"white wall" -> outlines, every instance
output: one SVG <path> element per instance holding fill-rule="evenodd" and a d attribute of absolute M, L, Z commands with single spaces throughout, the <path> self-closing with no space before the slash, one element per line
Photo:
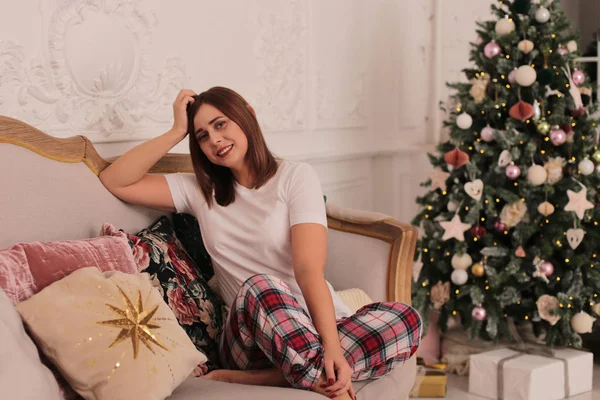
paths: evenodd
<path fill-rule="evenodd" d="M 142 0 L 22 0 L 0 14 L 0 114 L 14 116 L 60 138 L 82 133 L 94 140 L 103 156 L 119 155 L 137 143 L 166 131 L 171 123 L 171 102 L 181 86 L 200 91 L 215 85 L 229 86 L 242 94 L 256 109 L 269 145 L 278 156 L 309 161 L 317 170 L 329 199 L 347 206 L 386 212 L 402 220 L 409 220 L 417 210 L 413 199 L 422 192 L 418 185 L 431 169 L 425 155 L 440 138 L 441 115 L 437 103 L 446 96 L 445 81 L 463 79 L 459 73 L 468 63 L 468 42 L 475 39 L 475 19 L 488 16 L 490 1 L 455 0 L 451 3 L 441 0 L 180 0 L 176 1 Z M 187 152 L 183 144 L 173 150 Z"/>

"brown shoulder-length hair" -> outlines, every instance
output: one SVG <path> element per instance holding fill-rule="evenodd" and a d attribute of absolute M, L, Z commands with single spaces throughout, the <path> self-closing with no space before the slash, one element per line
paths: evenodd
<path fill-rule="evenodd" d="M 196 177 L 200 187 L 209 207 L 212 207 L 212 193 L 220 206 L 227 206 L 235 200 L 234 185 L 235 181 L 232 172 L 229 168 L 213 164 L 202 151 L 195 135 L 194 117 L 202 104 L 209 104 L 216 108 L 238 125 L 247 137 L 248 145 L 245 161 L 254 180 L 252 188 L 256 189 L 262 186 L 276 173 L 278 166 L 277 161 L 267 146 L 255 115 L 242 96 L 230 89 L 223 87 L 214 87 L 193 97 L 195 101 L 187 109 L 189 142 L 190 152 Z"/>

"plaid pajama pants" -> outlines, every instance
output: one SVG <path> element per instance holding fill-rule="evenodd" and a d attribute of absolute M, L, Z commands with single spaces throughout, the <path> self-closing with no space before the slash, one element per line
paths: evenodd
<path fill-rule="evenodd" d="M 253 276 L 243 284 L 233 304 L 220 341 L 222 363 L 225 368 L 243 370 L 277 368 L 283 371 L 285 377 L 293 387 L 309 389 L 315 386 L 324 368 L 322 343 L 308 313 L 293 296 L 288 286 L 278 278 L 262 274 Z M 421 318 L 414 308 L 402 303 L 385 302 L 367 305 L 351 316 L 337 321 L 340 343 L 346 359 L 353 370 L 352 381 L 381 378 L 396 366 L 408 360 L 417 350 L 421 337 Z"/>

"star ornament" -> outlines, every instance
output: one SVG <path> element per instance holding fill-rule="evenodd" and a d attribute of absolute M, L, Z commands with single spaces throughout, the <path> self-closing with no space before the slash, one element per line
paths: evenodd
<path fill-rule="evenodd" d="M 460 241 L 465 241 L 464 232 L 471 228 L 471 225 L 462 222 L 459 217 L 458 213 L 454 215 L 451 221 L 444 221 L 439 223 L 445 231 L 442 240 L 446 241 L 452 238 L 454 238 Z"/>
<path fill-rule="evenodd" d="M 434 172 L 430 175 L 430 177 L 432 181 L 431 186 L 431 190 L 441 189 L 442 191 L 446 191 L 447 189 L 446 181 L 449 177 L 451 173 L 445 172 L 442 169 L 436 168 Z"/>
<path fill-rule="evenodd" d="M 567 211 L 571 211 L 575 212 L 579 219 L 582 220 L 584 216 L 586 210 L 595 208 L 593 204 L 587 200 L 587 188 L 582 186 L 582 189 L 577 193 L 567 189 L 567 194 L 570 200 L 563 210 Z"/>
<path fill-rule="evenodd" d="M 121 288 L 117 286 L 122 296 L 125 308 L 121 309 L 113 305 L 106 303 L 110 310 L 122 318 L 104 321 L 98 321 L 97 324 L 105 326 L 109 326 L 122 329 L 114 340 L 107 348 L 112 348 L 118 344 L 128 339 L 131 339 L 134 358 L 136 360 L 139 352 L 140 341 L 144 345 L 154 354 L 153 344 L 167 351 L 169 350 L 156 337 L 150 330 L 161 328 L 153 319 L 153 318 L 159 306 L 155 305 L 146 310 L 144 308 L 141 291 L 138 291 L 137 302 L 135 306 Z"/>

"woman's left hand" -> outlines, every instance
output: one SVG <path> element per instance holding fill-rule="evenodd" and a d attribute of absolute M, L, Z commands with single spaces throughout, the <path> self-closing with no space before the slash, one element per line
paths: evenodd
<path fill-rule="evenodd" d="M 328 349 L 325 346 L 324 359 L 325 372 L 327 383 L 326 390 L 330 398 L 335 398 L 346 392 L 355 400 L 356 398 L 351 381 L 352 370 L 344 356 L 341 349 L 338 345 L 336 349 Z"/>

